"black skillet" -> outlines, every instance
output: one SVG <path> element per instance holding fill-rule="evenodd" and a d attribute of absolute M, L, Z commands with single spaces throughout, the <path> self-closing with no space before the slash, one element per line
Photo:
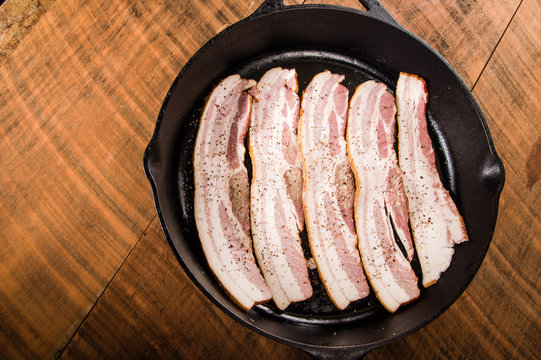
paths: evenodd
<path fill-rule="evenodd" d="M 497 215 L 499 197 L 504 181 L 504 168 L 494 149 L 485 120 L 469 89 L 449 64 L 426 43 L 397 24 L 390 14 L 376 0 L 361 0 L 367 12 L 340 7 L 320 5 L 284 6 L 283 0 L 266 0 L 252 15 L 221 32 L 202 47 L 188 62 L 175 80 L 167 95 L 157 121 L 155 132 L 145 152 L 144 167 L 152 187 L 158 214 L 165 234 L 185 271 L 206 296 L 231 317 L 248 328 L 280 342 L 302 349 L 317 358 L 359 358 L 372 349 L 403 337 L 426 325 L 449 307 L 468 286 L 481 264 L 491 240 Z M 456 246 L 452 264 L 436 284 L 422 291 L 419 299 L 391 314 L 385 311 L 374 296 L 355 302 L 342 312 L 335 310 L 314 271 L 310 273 L 315 295 L 305 302 L 294 304 L 281 313 L 272 303 L 258 306 L 246 313 L 236 306 L 225 293 L 211 274 L 201 249 L 193 216 L 193 184 L 192 161 L 194 141 L 201 111 L 205 98 L 220 80 L 233 73 L 258 80 L 268 69 L 277 66 L 297 69 L 300 90 L 305 88 L 314 74 L 327 69 L 347 76 L 344 84 L 352 92 L 357 85 L 368 79 L 382 81 L 394 92 L 399 71 L 404 71 L 419 75 L 427 81 L 429 93 L 429 128 L 436 152 L 438 166 L 443 183 L 450 191 L 464 217 L 470 241 Z M 414 259 L 413 268 L 419 273 L 418 263 Z"/>

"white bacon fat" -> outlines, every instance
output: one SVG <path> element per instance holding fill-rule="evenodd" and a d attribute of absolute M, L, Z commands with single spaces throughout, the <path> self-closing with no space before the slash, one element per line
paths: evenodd
<path fill-rule="evenodd" d="M 245 150 L 244 141 L 249 123 L 252 97 L 244 91 L 257 85 L 255 81 L 243 79 L 238 75 L 232 75 L 222 81 L 211 93 L 202 115 L 194 152 L 194 170 L 195 188 L 194 211 L 199 237 L 210 268 L 226 291 L 243 309 L 248 310 L 255 304 L 270 300 L 271 294 L 255 262 L 250 236 L 249 205 L 249 183 L 244 161 Z"/>
<path fill-rule="evenodd" d="M 463 221 L 455 205 L 448 192 L 442 185 L 435 163 L 435 156 L 427 129 L 426 112 L 426 107 L 428 96 L 425 81 L 415 75 L 401 73 L 397 85 L 397 91 L 398 125 L 399 163 L 403 173 L 404 188 L 409 202 L 409 214 L 413 236 L 423 275 L 423 286 L 427 287 L 435 283 L 443 272 L 449 267 L 454 252 L 453 245 L 468 240 Z"/>
<path fill-rule="evenodd" d="M 408 228 L 407 201 L 404 193 L 396 155 L 393 146 L 395 139 L 395 117 L 396 109 L 393 96 L 388 92 L 385 85 L 374 81 L 369 81 L 359 85 L 350 101 L 347 132 L 348 155 L 356 181 L 356 188 L 354 209 L 359 248 L 364 268 L 371 285 L 381 303 L 392 313 L 402 305 L 411 302 L 419 296 L 418 280 L 408 260 L 403 254 L 395 240 L 393 226 L 410 259 L 413 255 L 413 248 Z"/>
<path fill-rule="evenodd" d="M 257 98 L 253 105 L 249 134 L 249 149 L 253 167 L 251 193 L 251 226 L 255 252 L 265 279 L 272 293 L 274 301 L 279 309 L 285 309 L 290 303 L 304 300 L 312 296 L 312 288 L 309 280 L 306 260 L 303 254 L 299 234 L 304 225 L 304 217 L 302 209 L 302 164 L 298 153 L 297 128 L 300 102 L 297 93 L 297 82 L 295 70 L 276 68 L 269 70 L 257 84 Z"/>
<path fill-rule="evenodd" d="M 348 100 L 348 89 L 340 84 L 344 76 L 326 71 L 315 76 L 306 89 L 303 95 L 299 125 L 299 141 L 303 163 L 303 204 L 310 247 L 321 278 L 329 296 L 339 310 L 345 309 L 353 301 L 366 297 L 369 293 L 369 289 L 360 259 L 353 217 L 353 201 L 355 189 L 354 178 L 347 158 L 345 135 Z"/>

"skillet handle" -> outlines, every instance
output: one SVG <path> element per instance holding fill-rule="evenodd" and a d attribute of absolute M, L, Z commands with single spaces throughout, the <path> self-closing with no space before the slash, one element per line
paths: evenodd
<path fill-rule="evenodd" d="M 368 353 L 371 349 L 357 348 L 331 349 L 308 347 L 301 348 L 307 353 L 315 360 L 332 360 L 336 359 L 345 360 L 359 360 L 364 358 Z"/>
<path fill-rule="evenodd" d="M 367 13 L 373 17 L 383 21 L 389 24 L 403 28 L 395 19 L 383 6 L 378 0 L 359 0 L 360 3 L 367 9 Z"/>

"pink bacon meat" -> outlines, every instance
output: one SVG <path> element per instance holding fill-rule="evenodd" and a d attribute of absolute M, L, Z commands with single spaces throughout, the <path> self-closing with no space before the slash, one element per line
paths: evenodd
<path fill-rule="evenodd" d="M 312 288 L 308 276 L 307 263 L 302 250 L 299 234 L 304 225 L 304 217 L 302 209 L 302 167 L 297 144 L 297 126 L 300 102 L 297 93 L 297 82 L 295 70 L 275 68 L 268 71 L 257 84 L 258 97 L 253 105 L 249 135 L 249 147 L 253 168 L 253 174 L 251 190 L 251 226 L 256 256 L 266 281 L 272 293 L 274 301 L 279 309 L 285 309 L 290 303 L 304 300 L 312 296 Z"/>
<path fill-rule="evenodd" d="M 354 178 L 347 158 L 345 135 L 348 100 L 348 90 L 340 83 L 345 77 L 326 71 L 315 76 L 308 86 L 303 95 L 299 125 L 299 141 L 304 168 L 303 202 L 310 247 L 322 281 L 330 297 L 338 309 L 343 310 L 353 301 L 366 297 L 370 290 L 362 266 L 359 254 L 353 218 L 353 201 L 355 189 Z"/>
<path fill-rule="evenodd" d="M 371 285 L 383 306 L 392 313 L 402 305 L 411 302 L 419 296 L 418 280 L 408 260 L 413 257 L 413 248 L 408 226 L 407 202 L 404 192 L 396 155 L 393 146 L 395 139 L 395 117 L 396 109 L 393 96 L 388 92 L 385 85 L 374 81 L 369 81 L 360 85 L 356 90 L 350 102 L 347 132 L 348 155 L 356 180 L 356 188 L 354 209 L 357 233 L 359 240 L 358 244 L 364 268 Z M 408 258 L 404 256 L 395 239 L 395 231 L 406 251 Z"/>
<path fill-rule="evenodd" d="M 271 293 L 255 262 L 250 235 L 249 204 L 249 183 L 244 160 L 245 151 L 244 142 L 249 123 L 252 97 L 244 91 L 257 85 L 255 81 L 243 79 L 238 75 L 232 75 L 222 81 L 211 93 L 202 115 L 194 152 L 195 199 L 194 204 L 195 218 L 200 240 L 210 268 L 218 280 L 235 302 L 245 310 L 249 310 L 254 305 L 271 300 Z"/>
<path fill-rule="evenodd" d="M 398 114 L 398 125 L 399 163 L 403 173 L 404 188 L 409 202 L 409 214 L 413 236 L 423 275 L 423 286 L 427 287 L 435 283 L 443 272 L 449 267 L 454 252 L 453 245 L 468 240 L 464 224 L 455 204 L 441 182 L 435 163 L 435 156 L 427 129 L 426 110 L 428 95 L 424 80 L 415 75 L 400 73 L 396 91 Z"/>

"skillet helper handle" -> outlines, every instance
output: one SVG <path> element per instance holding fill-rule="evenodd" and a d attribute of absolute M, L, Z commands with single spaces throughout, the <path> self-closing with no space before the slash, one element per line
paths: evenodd
<path fill-rule="evenodd" d="M 275 11 L 286 7 L 285 3 L 284 5 L 284 0 L 265 0 L 252 14 L 250 17 L 253 17 L 262 15 L 274 12 Z"/>
<path fill-rule="evenodd" d="M 367 9 L 367 13 L 373 17 L 383 21 L 389 24 L 403 28 L 394 18 L 383 6 L 378 0 L 359 0 L 360 3 Z"/>
<path fill-rule="evenodd" d="M 505 181 L 505 171 L 501 160 L 495 153 L 491 153 L 487 157 L 482 165 L 480 172 L 481 172 L 481 180 L 490 191 L 497 194 L 500 194 L 503 188 Z"/>
<path fill-rule="evenodd" d="M 303 350 L 311 356 L 315 360 L 333 360 L 337 359 L 344 360 L 359 360 L 364 358 L 368 353 L 371 349 L 357 348 L 331 349 L 308 347 L 304 347 Z"/>
<path fill-rule="evenodd" d="M 380 20 L 384 21 L 389 24 L 396 26 L 401 27 L 391 14 L 384 8 L 378 0 L 359 0 L 360 3 L 367 9 L 367 13 L 371 16 Z M 254 17 L 267 14 L 285 8 L 284 0 L 265 0 L 252 14 L 250 17 Z"/>

